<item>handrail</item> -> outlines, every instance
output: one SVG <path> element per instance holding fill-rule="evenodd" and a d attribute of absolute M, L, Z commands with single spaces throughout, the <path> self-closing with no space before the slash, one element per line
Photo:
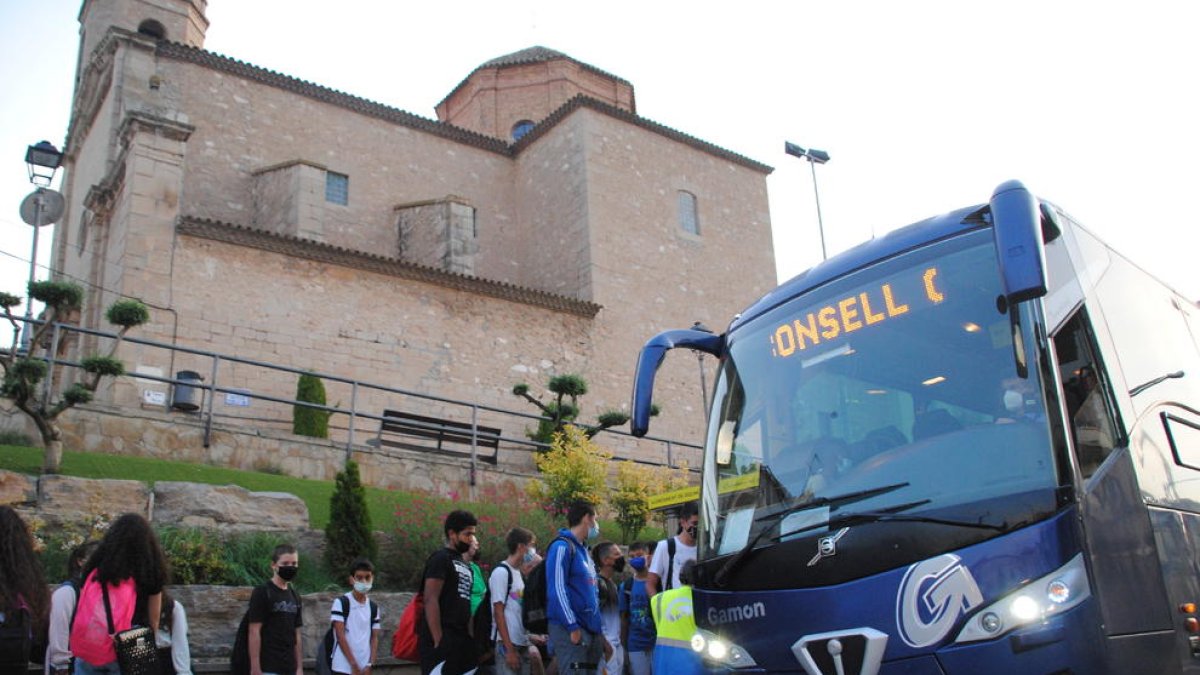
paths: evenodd
<path fill-rule="evenodd" d="M 348 416 L 345 450 L 347 460 L 355 452 L 354 441 L 359 418 L 383 422 L 384 415 L 358 410 L 360 390 L 364 389 L 466 408 L 470 410 L 472 445 L 471 449 L 470 484 L 474 487 L 476 480 L 477 446 L 480 410 L 535 421 L 545 419 L 536 414 L 404 389 L 341 376 L 180 345 L 126 335 L 120 339 L 124 342 L 207 358 L 211 360 L 210 376 L 208 382 L 198 383 L 193 380 L 181 380 L 174 376 L 164 377 L 146 373 L 125 373 L 132 377 L 176 386 L 183 385 L 209 392 L 201 414 L 204 421 L 204 447 L 210 447 L 215 399 L 217 393 L 238 394 L 253 399 L 287 405 L 300 406 Z M 350 407 L 331 406 L 278 396 L 241 387 L 236 388 L 225 386 L 218 382 L 220 366 L 224 363 L 238 364 L 280 372 L 312 375 L 326 381 L 349 385 L 351 389 Z M 63 333 L 75 333 L 116 340 L 117 333 L 55 322 L 49 355 L 36 357 L 48 362 L 49 368 L 42 397 L 47 401 L 50 397 L 55 366 L 81 367 L 80 362 L 56 357 Z M 675 466 L 674 448 L 681 447 L 699 450 L 702 446 L 667 438 L 648 435 L 640 439 L 628 432 L 609 427 L 604 432 L 636 441 L 651 441 L 665 445 L 665 462 L 653 462 L 632 458 L 635 463 L 671 467 Z M 545 444 L 528 439 L 499 436 L 498 440 L 509 444 L 534 448 L 545 447 Z M 12 317 L 19 321 L 43 325 L 43 319 Z M 171 397 L 167 397 L 164 408 L 171 410 Z"/>

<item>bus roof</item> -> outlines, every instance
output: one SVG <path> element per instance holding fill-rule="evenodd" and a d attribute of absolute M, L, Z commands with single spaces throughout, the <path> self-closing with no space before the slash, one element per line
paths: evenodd
<path fill-rule="evenodd" d="M 728 331 L 736 330 L 739 326 L 797 296 L 856 270 L 911 249 L 963 232 L 987 225 L 984 216 L 989 206 L 985 204 L 960 209 L 912 224 L 871 239 L 818 264 L 787 281 L 760 299 L 731 322 Z"/>

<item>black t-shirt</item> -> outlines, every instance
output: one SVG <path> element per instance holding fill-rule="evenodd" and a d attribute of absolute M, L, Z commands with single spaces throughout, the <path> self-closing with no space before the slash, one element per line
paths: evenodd
<path fill-rule="evenodd" d="M 292 588 L 280 589 L 272 581 L 254 589 L 248 611 L 248 622 L 261 624 L 260 668 L 263 672 L 278 673 L 294 673 L 297 667 L 295 656 L 296 629 L 302 626 L 301 600 Z"/>
<path fill-rule="evenodd" d="M 469 564 L 462 560 L 461 554 L 444 547 L 429 557 L 422 579 L 439 579 L 444 582 L 438 600 L 443 631 L 467 635 L 470 618 L 470 604 L 473 581 L 473 573 Z M 423 619 L 420 623 L 424 630 L 429 631 L 426 623 Z"/>

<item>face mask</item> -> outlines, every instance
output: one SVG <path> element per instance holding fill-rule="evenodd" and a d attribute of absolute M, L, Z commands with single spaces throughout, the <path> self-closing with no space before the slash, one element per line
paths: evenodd
<path fill-rule="evenodd" d="M 353 585 L 355 591 L 361 594 L 366 594 L 372 589 L 373 585 L 371 582 L 356 581 Z"/>
<path fill-rule="evenodd" d="M 460 540 L 455 543 L 455 549 L 458 553 L 463 554 L 467 553 L 470 550 L 471 546 L 470 542 L 464 540 Z"/>
<path fill-rule="evenodd" d="M 626 566 L 626 562 L 624 558 L 618 558 L 613 564 L 614 572 L 619 573 L 623 572 Z"/>
<path fill-rule="evenodd" d="M 600 533 L 600 529 L 597 521 L 590 528 L 587 536 L 589 540 L 597 538 Z"/>
<path fill-rule="evenodd" d="M 629 564 L 632 569 L 639 572 L 645 569 L 646 563 L 646 558 L 643 556 L 637 556 L 629 559 Z"/>
<path fill-rule="evenodd" d="M 523 557 L 523 563 L 526 564 L 531 563 L 535 558 L 537 554 L 535 548 L 531 547 L 526 551 Z"/>
<path fill-rule="evenodd" d="M 277 569 L 277 573 L 280 578 L 286 581 L 290 581 L 295 578 L 298 572 L 298 566 L 279 566 Z"/>
<path fill-rule="evenodd" d="M 687 534 L 692 537 L 695 538 L 697 535 L 698 530 L 697 526 L 693 525 L 686 529 Z"/>

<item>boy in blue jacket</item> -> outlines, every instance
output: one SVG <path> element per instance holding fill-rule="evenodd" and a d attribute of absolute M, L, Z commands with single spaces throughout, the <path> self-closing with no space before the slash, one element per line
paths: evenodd
<path fill-rule="evenodd" d="M 550 640 L 561 672 L 597 672 L 603 660 L 609 659 L 613 650 L 603 635 L 597 589 L 596 572 L 584 542 L 599 536 L 599 527 L 594 506 L 586 501 L 576 501 L 568 508 L 567 521 L 568 527 L 560 530 L 557 537 L 548 547 L 546 557 L 547 616 Z"/>

